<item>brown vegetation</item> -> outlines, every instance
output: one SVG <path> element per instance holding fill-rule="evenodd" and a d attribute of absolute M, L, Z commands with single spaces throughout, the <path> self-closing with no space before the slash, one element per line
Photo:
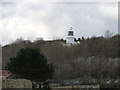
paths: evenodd
<path fill-rule="evenodd" d="M 120 71 L 120 70 L 118 67 L 118 60 L 120 56 L 120 48 L 119 50 L 120 44 L 120 35 L 115 35 L 115 36 L 107 38 L 101 37 L 94 37 L 86 39 L 82 39 L 80 43 L 80 44 L 70 46 L 70 47 L 62 44 L 66 42 L 63 40 L 58 40 L 50 41 L 38 40 L 34 42 L 22 40 L 21 39 L 11 44 L 3 46 L 3 69 L 9 61 L 9 58 L 12 57 L 16 56 L 16 54 L 19 50 L 20 49 L 26 47 L 36 47 L 41 49 L 41 50 L 47 58 L 49 60 L 54 63 L 55 69 L 55 73 L 54 78 L 57 79 L 67 79 L 86 78 L 97 79 L 97 82 L 101 82 L 101 77 L 103 81 L 103 78 L 107 80 L 112 79 L 117 79 L 119 74 L 118 71 Z"/>

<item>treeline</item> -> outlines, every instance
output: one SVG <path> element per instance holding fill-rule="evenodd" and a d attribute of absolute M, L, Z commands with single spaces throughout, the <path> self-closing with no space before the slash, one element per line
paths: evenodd
<path fill-rule="evenodd" d="M 59 81 L 70 80 L 69 83 L 69 84 L 73 85 L 74 84 L 100 84 L 101 87 L 105 87 L 107 88 L 108 86 L 111 87 L 117 87 L 117 82 L 118 84 L 117 80 L 118 81 L 120 68 L 118 70 L 118 63 L 119 59 L 117 58 L 99 58 L 91 57 L 87 58 L 81 57 L 72 61 L 65 61 L 61 64 L 58 65 L 56 69 L 57 69 L 55 73 L 55 77 L 54 75 L 55 80 Z M 71 80 L 77 81 L 79 82 L 70 82 Z M 108 81 L 112 81 L 109 84 L 108 83 Z"/>
<path fill-rule="evenodd" d="M 3 67 L 4 67 L 9 60 L 10 57 L 14 57 L 18 51 L 22 48 L 27 47 L 35 47 L 40 48 L 43 53 L 45 54 L 48 59 L 49 60 L 54 62 L 57 63 L 64 62 L 62 61 L 69 60 L 69 61 L 72 60 L 77 59 L 79 57 L 86 57 L 84 58 L 91 57 L 100 57 L 113 58 L 120 57 L 120 48 L 119 50 L 120 44 L 120 35 L 116 35 L 110 38 L 99 37 L 95 37 L 84 39 L 81 40 L 80 43 L 81 44 L 73 45 L 69 47 L 65 45 L 65 40 L 55 40 L 51 41 L 37 40 L 33 42 L 32 42 L 28 40 L 18 39 L 14 42 L 10 44 L 6 45 L 2 47 Z"/>
<path fill-rule="evenodd" d="M 102 79 L 103 80 L 117 79 L 119 75 L 120 69 L 118 68 L 120 53 L 120 35 L 114 35 L 114 36 L 107 38 L 100 36 L 102 37 L 93 37 L 84 39 L 84 38 L 81 39 L 80 44 L 78 44 L 70 46 L 65 45 L 65 43 L 66 41 L 62 39 L 58 40 L 49 41 L 39 40 L 32 42 L 28 40 L 18 39 L 14 42 L 10 44 L 6 45 L 2 47 L 2 57 L 3 69 L 9 61 L 9 58 L 12 57 L 16 56 L 16 54 L 21 48 L 28 47 L 35 47 L 40 48 L 40 49 L 42 52 L 47 58 L 50 61 L 54 64 L 55 70 L 54 79 L 72 79 L 79 78 L 82 82 L 81 78 L 84 79 L 90 80 L 91 79 L 96 79 L 98 84 L 99 81 L 100 83 Z M 88 82 L 86 80 L 82 80 L 84 81 Z"/>
<path fill-rule="evenodd" d="M 84 39 L 81 40 L 80 44 L 74 45 L 69 47 L 65 45 L 62 44 L 65 42 L 61 43 L 60 41 L 48 42 L 46 42 L 42 47 L 41 49 L 43 53 L 47 56 L 49 60 L 54 61 L 61 62 L 65 60 L 73 60 L 78 58 L 79 57 L 86 57 L 84 58 L 93 57 L 98 57 L 113 58 L 120 57 L 120 49 L 119 51 L 120 43 L 120 36 L 118 35 L 116 35 L 110 38 L 99 37 L 95 37 Z"/>

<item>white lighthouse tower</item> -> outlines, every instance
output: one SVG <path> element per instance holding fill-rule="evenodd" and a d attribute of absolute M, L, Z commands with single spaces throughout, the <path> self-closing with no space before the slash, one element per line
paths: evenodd
<path fill-rule="evenodd" d="M 70 29 L 68 31 L 67 40 L 66 38 L 66 43 L 67 45 L 71 45 L 75 44 L 74 37 L 74 30 L 73 32 L 72 27 L 70 27 Z"/>

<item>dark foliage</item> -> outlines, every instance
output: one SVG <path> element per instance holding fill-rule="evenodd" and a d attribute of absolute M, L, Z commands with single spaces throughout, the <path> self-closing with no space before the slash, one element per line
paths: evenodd
<path fill-rule="evenodd" d="M 24 49 L 19 49 L 21 50 L 17 53 L 16 57 L 10 58 L 10 62 L 8 63 L 6 68 L 12 73 L 17 75 L 21 77 L 22 78 L 33 80 L 36 80 L 43 81 L 47 79 L 50 79 L 52 77 L 54 69 L 53 70 L 53 66 L 52 63 L 48 63 L 47 60 L 47 59 L 41 52 L 38 48 L 22 48 Z"/>

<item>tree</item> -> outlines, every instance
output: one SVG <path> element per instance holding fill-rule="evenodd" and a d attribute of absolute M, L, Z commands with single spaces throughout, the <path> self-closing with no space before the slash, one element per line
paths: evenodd
<path fill-rule="evenodd" d="M 112 31 L 108 30 L 105 32 L 105 37 L 108 38 L 112 37 L 114 34 Z"/>
<path fill-rule="evenodd" d="M 53 74 L 54 70 L 52 63 L 48 63 L 47 60 L 47 59 L 41 52 L 38 48 L 22 48 L 24 49 L 19 49 L 21 50 L 17 53 L 16 57 L 10 58 L 10 62 L 7 65 L 6 69 L 7 69 L 12 73 L 17 75 L 21 77 L 20 78 L 28 79 L 38 81 L 38 80 L 40 81 L 44 81 L 51 78 Z"/>

